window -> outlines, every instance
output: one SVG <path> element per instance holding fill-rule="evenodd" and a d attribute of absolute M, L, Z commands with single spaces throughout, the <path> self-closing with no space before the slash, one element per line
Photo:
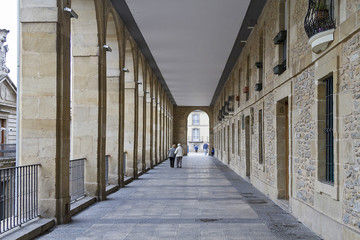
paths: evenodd
<path fill-rule="evenodd" d="M 192 129 L 192 141 L 200 141 L 200 129 L 196 128 Z"/>
<path fill-rule="evenodd" d="M 284 29 L 287 33 L 287 28 L 288 28 L 287 24 L 288 19 L 287 18 L 287 11 L 288 5 L 287 7 L 287 2 L 286 0 L 284 1 L 283 12 L 283 19 L 282 19 L 284 27 Z M 287 52 L 287 40 L 286 38 L 282 45 L 282 58 L 283 62 L 282 63 L 286 69 Z"/>
<path fill-rule="evenodd" d="M 199 114 L 193 114 L 192 117 L 192 125 L 200 125 L 200 118 Z"/>
<path fill-rule="evenodd" d="M 235 152 L 235 125 L 236 124 L 232 123 L 232 154 L 236 153 Z"/>
<path fill-rule="evenodd" d="M 4 119 L 0 119 L 0 124 L 1 138 L 1 142 L 0 142 L 1 144 L 5 144 L 6 142 L 6 135 L 5 137 L 6 129 L 6 120 Z"/>
<path fill-rule="evenodd" d="M 247 59 L 247 64 L 246 79 L 246 87 L 248 87 L 248 89 L 246 93 L 246 100 L 247 102 L 250 98 L 250 57 L 248 54 Z"/>
<path fill-rule="evenodd" d="M 318 127 L 319 137 L 318 141 L 319 145 L 319 153 L 318 157 L 319 161 L 318 172 L 318 176 L 320 181 L 324 181 L 333 184 L 334 182 L 334 144 L 333 129 L 334 125 L 333 123 L 334 119 L 333 112 L 333 77 L 331 76 L 322 81 L 319 81 L 319 85 L 318 87 L 319 91 L 318 96 L 319 96 L 318 103 Z"/>
<path fill-rule="evenodd" d="M 240 102 L 241 90 L 241 85 L 242 71 L 240 67 L 238 75 L 239 76 L 238 81 L 238 96 L 236 100 L 237 102 L 238 100 L 238 107 L 240 107 L 241 101 Z"/>
<path fill-rule="evenodd" d="M 330 77 L 329 78 L 325 80 L 326 86 L 325 100 L 326 110 L 325 116 L 326 128 L 324 129 L 326 142 L 325 146 L 326 158 L 325 162 L 326 168 L 326 176 L 325 180 L 328 182 L 334 183 L 334 150 L 333 141 L 334 143 L 333 136 L 333 79 L 334 78 Z"/>
<path fill-rule="evenodd" d="M 262 109 L 260 109 L 258 115 L 258 135 L 259 133 L 258 145 L 259 159 L 259 163 L 262 164 L 263 162 L 263 116 Z"/>
<path fill-rule="evenodd" d="M 259 64 L 258 62 L 257 67 L 259 70 L 259 76 L 258 83 L 262 85 L 263 84 L 264 72 L 264 63 L 265 65 L 264 56 L 264 47 L 265 49 L 264 42 L 264 33 L 262 30 L 261 33 L 259 35 Z"/>
<path fill-rule="evenodd" d="M 241 153 L 241 122 L 242 121 L 238 120 L 238 140 L 237 138 L 238 142 L 238 154 L 240 157 Z"/>
<path fill-rule="evenodd" d="M 278 65 L 273 68 L 273 72 L 278 75 L 282 74 L 286 69 L 287 53 L 287 30 L 288 26 L 287 25 L 288 20 L 287 9 L 288 9 L 286 0 L 282 0 L 280 3 L 279 13 L 279 28 L 280 30 L 273 40 L 275 45 L 279 45 L 278 50 Z"/>

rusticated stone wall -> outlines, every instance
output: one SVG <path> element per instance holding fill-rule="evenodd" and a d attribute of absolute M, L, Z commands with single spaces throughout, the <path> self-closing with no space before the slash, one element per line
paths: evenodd
<path fill-rule="evenodd" d="M 314 196 L 314 185 L 316 174 L 316 163 L 311 153 L 311 142 L 315 141 L 316 133 L 316 126 L 311 111 L 315 101 L 315 87 L 314 68 L 310 68 L 294 79 L 294 127 L 293 125 L 294 132 L 294 171 L 296 178 L 296 197 L 301 200 L 313 206 Z"/>
<path fill-rule="evenodd" d="M 340 70 L 340 76 L 341 80 L 340 85 L 341 94 L 348 95 L 350 101 L 346 103 L 349 108 L 349 112 L 343 116 L 344 131 L 343 138 L 347 144 L 346 150 L 349 151 L 343 165 L 344 173 L 344 189 L 343 218 L 343 223 L 359 230 L 360 226 L 360 80 L 360 32 L 344 43 L 342 50 L 342 66 Z"/>

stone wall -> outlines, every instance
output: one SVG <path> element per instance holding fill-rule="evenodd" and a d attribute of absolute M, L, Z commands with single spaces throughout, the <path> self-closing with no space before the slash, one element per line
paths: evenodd
<path fill-rule="evenodd" d="M 228 116 L 221 121 L 214 119 L 215 146 L 218 158 L 248 180 L 261 191 L 293 214 L 325 239 L 360 239 L 360 84 L 360 6 L 358 1 L 335 1 L 335 13 L 337 21 L 333 40 L 326 49 L 318 54 L 313 52 L 303 26 L 308 0 L 288 1 L 287 70 L 280 75 L 274 74 L 273 68 L 281 59 L 281 46 L 273 44 L 273 38 L 281 29 L 281 7 L 284 0 L 268 1 L 243 50 L 230 76 L 227 82 L 214 105 L 214 113 L 218 113 L 228 95 L 235 94 L 240 100 L 232 116 Z M 325 113 L 323 82 L 328 76 L 333 76 L 334 146 L 334 183 L 324 181 L 325 164 L 323 122 L 322 117 Z M 259 61 L 259 37 L 263 32 L 265 45 L 263 89 L 258 92 L 254 91 L 254 86 L 258 81 L 260 72 L 255 67 L 255 62 Z M 259 162 L 259 109 L 263 109 L 263 163 Z M 287 124 L 277 108 L 285 101 L 288 106 Z M 248 101 L 242 90 L 246 83 L 247 74 L 250 78 L 250 98 Z M 288 141 L 284 141 L 285 125 L 288 125 Z M 240 86 L 237 90 L 229 91 L 228 86 Z M 238 134 L 240 126 L 240 139 L 232 137 L 232 133 Z M 227 139 L 235 139 L 236 143 L 227 142 Z M 285 191 L 290 195 L 287 201 Z M 249 134 L 245 132 L 248 124 Z M 285 155 L 286 145 L 289 153 Z M 246 150 L 246 141 L 250 143 Z"/>
<path fill-rule="evenodd" d="M 310 68 L 294 79 L 294 104 L 293 109 L 294 123 L 293 127 L 294 133 L 294 174 L 296 178 L 296 185 L 295 192 L 297 198 L 313 206 L 314 196 L 314 185 L 316 174 L 315 172 L 316 168 L 316 162 L 311 153 L 311 142 L 315 141 L 316 133 L 315 121 L 311 113 L 312 107 L 315 102 L 315 86 L 314 69 Z"/>
<path fill-rule="evenodd" d="M 348 101 L 345 103 L 349 109 L 347 113 L 342 116 L 343 126 L 342 140 L 346 143 L 344 157 L 344 163 L 342 166 L 344 173 L 344 186 L 343 223 L 356 229 L 360 229 L 360 148 L 360 80 L 360 33 L 358 33 L 343 44 L 341 53 L 342 57 L 342 65 L 340 69 L 340 77 L 341 81 L 339 86 L 341 94 L 347 96 Z"/>

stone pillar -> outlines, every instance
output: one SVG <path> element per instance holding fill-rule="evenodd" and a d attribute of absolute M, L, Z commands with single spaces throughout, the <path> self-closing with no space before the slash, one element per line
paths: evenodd
<path fill-rule="evenodd" d="M 20 52 L 22 61 L 20 74 L 19 99 L 19 165 L 36 164 L 41 164 L 39 168 L 39 212 L 42 218 L 56 218 L 58 223 L 65 223 L 70 221 L 69 169 L 70 134 L 70 17 L 62 10 L 66 5 L 61 1 L 50 0 L 46 1 L 22 0 L 20 8 L 21 31 L 20 36 L 21 41 Z"/>
<path fill-rule="evenodd" d="M 101 31 L 99 31 L 96 13 L 95 3 L 81 0 L 72 1 L 72 7 L 80 17 L 72 22 L 72 53 L 73 57 L 72 62 L 73 67 L 72 72 L 73 79 L 72 88 L 72 127 L 71 131 L 72 137 L 72 146 L 71 159 L 86 158 L 85 165 L 85 194 L 91 196 L 95 196 L 101 199 L 105 198 L 104 193 L 104 186 L 105 146 L 104 142 L 106 129 L 104 129 L 104 122 L 107 122 L 104 118 L 104 112 L 106 112 L 106 104 L 104 95 L 106 87 L 106 80 L 100 82 L 99 77 L 103 78 L 105 74 L 103 69 L 99 67 L 105 64 L 99 60 L 105 60 L 100 56 L 103 52 L 98 37 Z"/>
<path fill-rule="evenodd" d="M 109 160 L 109 167 L 108 171 L 110 184 L 118 185 L 119 179 L 118 165 L 119 163 L 118 158 L 119 160 L 119 133 L 118 135 L 119 123 L 119 78 L 118 76 L 107 76 L 107 112 L 106 117 L 107 115 L 106 126 L 106 150 L 105 154 L 110 155 Z"/>
<path fill-rule="evenodd" d="M 143 171 L 144 173 L 143 160 L 143 151 L 144 145 L 143 147 L 143 142 L 144 132 L 143 134 L 144 127 L 143 123 L 144 113 L 144 93 L 141 87 L 139 85 L 138 98 L 138 117 L 137 126 L 138 124 L 137 130 L 138 134 L 137 157 L 137 164 L 138 172 Z"/>
<path fill-rule="evenodd" d="M 147 94 L 145 100 L 145 108 L 146 112 L 145 119 L 145 127 L 146 131 L 145 142 L 146 140 L 145 149 L 145 158 L 146 168 L 152 168 L 153 162 L 152 164 L 151 151 L 151 136 L 152 138 L 151 126 L 152 122 L 151 117 L 151 101 L 150 94 Z"/>
<path fill-rule="evenodd" d="M 136 156 L 135 151 L 136 153 L 135 144 L 135 110 L 136 112 L 135 106 L 136 90 L 135 92 L 136 85 L 135 87 L 135 82 L 125 82 L 125 109 L 124 114 L 125 112 L 124 133 L 124 148 L 126 156 L 126 176 L 136 177 L 137 173 L 137 168 L 135 162 Z"/>

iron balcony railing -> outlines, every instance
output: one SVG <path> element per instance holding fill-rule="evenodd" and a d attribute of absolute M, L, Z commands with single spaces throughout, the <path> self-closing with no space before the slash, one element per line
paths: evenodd
<path fill-rule="evenodd" d="M 80 158 L 82 159 L 78 159 L 70 160 L 70 192 L 71 202 L 74 202 L 84 197 L 85 196 L 84 177 L 84 170 L 85 158 Z"/>
<path fill-rule="evenodd" d="M 38 172 L 39 164 L 0 169 L 0 174 L 1 178 L 0 185 L 0 234 L 19 226 L 39 216 L 38 209 Z"/>
<path fill-rule="evenodd" d="M 0 144 L 0 159 L 3 158 L 15 158 L 16 156 L 16 144 Z"/>
<path fill-rule="evenodd" d="M 319 33 L 335 28 L 334 13 L 334 5 L 333 0 L 309 0 L 307 14 L 304 21 L 304 25 L 305 31 L 309 38 Z"/>
<path fill-rule="evenodd" d="M 110 185 L 109 180 L 109 161 L 110 155 L 106 155 L 105 158 L 105 180 L 106 186 Z"/>

